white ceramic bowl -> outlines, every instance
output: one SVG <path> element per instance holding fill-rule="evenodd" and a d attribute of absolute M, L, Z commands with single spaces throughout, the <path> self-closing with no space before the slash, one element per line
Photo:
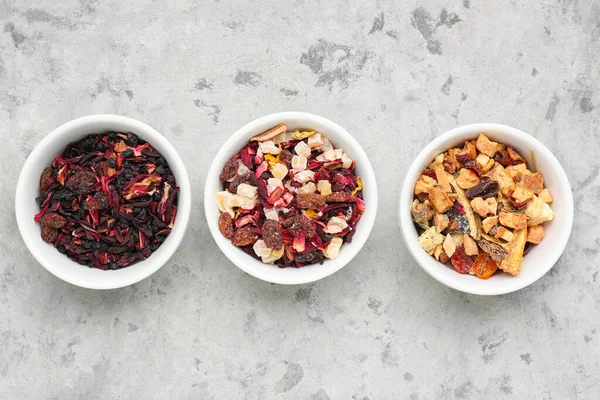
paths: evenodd
<path fill-rule="evenodd" d="M 184 235 L 189 219 L 191 203 L 191 194 L 189 180 L 185 166 L 176 151 L 166 138 L 149 126 L 134 119 L 115 115 L 92 115 L 73 120 L 57 128 L 41 140 L 31 153 L 23 166 L 17 185 L 15 206 L 17 223 L 24 242 L 37 261 L 58 278 L 75 285 L 93 289 L 113 289 L 133 284 L 149 276 L 165 264 L 177 249 Z M 51 164 L 53 158 L 62 153 L 67 144 L 94 133 L 102 133 L 107 131 L 132 132 L 149 143 L 165 157 L 180 189 L 177 215 L 173 229 L 163 244 L 147 259 L 122 269 L 105 271 L 80 265 L 66 257 L 50 244 L 44 242 L 40 237 L 41 230 L 40 225 L 34 222 L 34 215 L 40 212 L 35 200 L 40 194 L 39 182 L 42 171 Z"/>
<path fill-rule="evenodd" d="M 365 243 L 374 224 L 377 208 L 377 190 L 374 172 L 367 156 L 358 143 L 346 130 L 331 121 L 316 115 L 300 112 L 283 112 L 265 116 L 245 125 L 226 141 L 215 157 L 208 174 L 205 189 L 205 209 L 207 221 L 211 232 L 220 249 L 232 262 L 247 273 L 265 281 L 281 284 L 300 284 L 316 281 L 332 274 L 342 268 L 353 259 Z M 218 226 L 219 212 L 216 201 L 216 194 L 224 188 L 218 177 L 225 163 L 242 149 L 252 136 L 263 132 L 281 123 L 287 124 L 288 131 L 303 128 L 317 130 L 330 140 L 336 148 L 340 148 L 356 161 L 356 175 L 361 176 L 364 186 L 363 191 L 366 210 L 356 226 L 356 232 L 351 243 L 347 243 L 342 246 L 338 259 L 324 261 L 323 265 L 316 264 L 297 268 L 280 268 L 275 265 L 267 265 L 255 259 L 232 245 L 231 241 L 222 235 Z"/>
<path fill-rule="evenodd" d="M 458 127 L 443 134 L 426 146 L 418 155 L 410 167 L 403 184 L 399 204 L 400 227 L 406 245 L 417 262 L 428 274 L 445 285 L 464 292 L 481 295 L 494 295 L 512 292 L 532 284 L 546 273 L 556 262 L 565 248 L 571 231 L 573 220 L 573 200 L 569 181 L 559 162 L 545 146 L 533 137 L 517 129 L 500 124 L 482 123 Z M 533 151 L 538 171 L 543 175 L 545 183 L 554 200 L 551 206 L 555 214 L 555 219 L 544 224 L 545 236 L 540 244 L 532 247 L 531 251 L 524 257 L 520 274 L 516 277 L 503 273 L 497 273 L 487 280 L 481 280 L 471 275 L 462 275 L 440 263 L 426 253 L 418 244 L 418 234 L 412 221 L 410 208 L 413 197 L 414 184 L 424 170 L 437 154 L 458 146 L 463 147 L 464 141 L 478 137 L 479 132 L 484 132 L 491 140 L 512 146 L 525 158 L 531 168 L 531 151 Z"/>

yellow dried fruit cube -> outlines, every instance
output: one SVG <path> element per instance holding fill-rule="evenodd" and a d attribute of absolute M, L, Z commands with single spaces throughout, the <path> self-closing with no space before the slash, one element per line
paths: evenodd
<path fill-rule="evenodd" d="M 431 227 L 421 234 L 418 240 L 419 245 L 427 252 L 433 251 L 434 249 L 444 241 L 444 236 L 438 233 L 435 229 L 435 227 Z"/>
<path fill-rule="evenodd" d="M 271 172 L 274 177 L 278 179 L 283 180 L 287 174 L 288 173 L 288 169 L 284 164 L 280 163 L 276 163 L 272 169 Z"/>
<path fill-rule="evenodd" d="M 511 196 L 515 201 L 519 203 L 523 203 L 523 204 L 533 197 L 533 193 L 528 190 L 520 183 L 515 184 L 515 189 L 513 192 Z"/>
<path fill-rule="evenodd" d="M 544 231 L 544 227 L 541 225 L 537 225 L 529 227 L 527 237 L 527 242 L 529 242 L 535 244 L 539 244 L 543 238 L 545 233 Z"/>
<path fill-rule="evenodd" d="M 440 165 L 434 168 L 434 169 L 436 176 L 437 181 L 439 186 L 446 192 L 448 193 L 452 193 L 452 189 L 449 182 L 446 172 L 443 167 L 444 166 Z"/>
<path fill-rule="evenodd" d="M 444 240 L 443 245 L 444 252 L 450 257 L 452 257 L 452 256 L 456 250 L 457 246 L 456 243 L 450 234 L 447 234 Z"/>
<path fill-rule="evenodd" d="M 485 218 L 482 222 L 482 227 L 484 231 L 484 232 L 489 233 L 490 230 L 499 223 L 499 219 L 498 216 L 490 216 L 492 217 Z"/>
<path fill-rule="evenodd" d="M 480 168 L 486 167 L 489 161 L 490 161 L 490 157 L 482 153 L 481 153 L 476 157 L 476 161 Z"/>
<path fill-rule="evenodd" d="M 494 236 L 498 239 L 502 239 L 508 242 L 512 241 L 514 236 L 512 232 L 502 226 L 499 226 L 497 232 Z"/>
<path fill-rule="evenodd" d="M 538 194 L 538 198 L 543 202 L 547 204 L 551 204 L 553 201 L 553 199 L 548 189 L 546 188 L 545 188 Z"/>
<path fill-rule="evenodd" d="M 554 217 L 554 213 L 548 204 L 541 201 L 538 197 L 534 195 L 532 200 L 528 202 L 525 209 L 525 213 L 529 218 L 528 222 L 528 226 L 540 225 L 541 223 L 552 220 Z"/>
<path fill-rule="evenodd" d="M 430 202 L 438 213 L 443 213 L 449 210 L 453 205 L 453 201 L 448 197 L 447 193 L 442 190 L 439 186 L 434 186 L 429 188 L 428 195 L 429 193 L 429 200 Z"/>
<path fill-rule="evenodd" d="M 331 183 L 327 180 L 319 180 L 317 184 L 317 188 L 321 195 L 325 196 L 328 195 L 332 194 L 331 185 Z"/>
<path fill-rule="evenodd" d="M 415 195 L 418 195 L 422 193 L 428 193 L 429 189 L 437 184 L 436 181 L 432 178 L 426 175 L 421 175 L 415 185 L 414 192 Z"/>
<path fill-rule="evenodd" d="M 463 237 L 463 244 L 465 251 L 466 254 L 471 256 L 472 255 L 478 255 L 479 253 L 478 247 L 477 244 L 473 238 L 466 234 L 464 234 Z"/>
<path fill-rule="evenodd" d="M 537 195 L 543 190 L 544 186 L 544 180 L 541 174 L 537 172 L 529 175 L 523 175 L 523 179 L 522 183 L 525 188 Z"/>
<path fill-rule="evenodd" d="M 477 140 L 477 150 L 482 153 L 490 157 L 494 157 L 495 154 L 498 148 L 498 143 L 494 142 L 490 140 L 481 132 Z"/>
<path fill-rule="evenodd" d="M 434 216 L 434 225 L 436 229 L 437 232 L 441 232 L 448 227 L 449 223 L 449 219 L 448 215 L 444 214 L 436 213 Z"/>
<path fill-rule="evenodd" d="M 477 175 L 473 170 L 464 168 L 460 170 L 459 175 L 456 179 L 458 186 L 463 189 L 468 189 L 474 187 L 481 181 Z"/>
<path fill-rule="evenodd" d="M 498 205 L 496 200 L 493 196 L 484 200 L 481 197 L 477 197 L 471 200 L 470 204 L 474 212 L 485 218 L 486 217 L 492 215 L 496 215 L 497 211 L 497 207 Z"/>
<path fill-rule="evenodd" d="M 527 219 L 528 221 L 527 215 L 523 214 L 518 214 L 503 212 L 501 211 L 498 216 L 499 216 L 499 222 L 506 227 L 513 229 L 523 229 L 527 227 Z"/>

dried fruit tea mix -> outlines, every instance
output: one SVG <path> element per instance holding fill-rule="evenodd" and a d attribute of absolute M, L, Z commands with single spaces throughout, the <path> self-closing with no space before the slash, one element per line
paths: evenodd
<path fill-rule="evenodd" d="M 355 175 L 355 162 L 341 149 L 336 149 L 326 137 L 316 131 L 301 131 L 289 132 L 283 123 L 265 132 L 256 136 L 225 164 L 220 177 L 225 189 L 217 194 L 217 204 L 221 212 L 218 222 L 221 233 L 248 254 L 267 264 L 275 264 L 281 267 L 299 267 L 310 264 L 322 263 L 326 259 L 337 259 L 343 243 L 350 243 L 355 232 L 355 227 L 365 210 L 361 179 Z"/>
<path fill-rule="evenodd" d="M 444 264 L 449 262 L 458 273 L 475 275 L 481 279 L 489 279 L 498 269 L 513 275 L 519 274 L 523 257 L 530 249 L 532 245 L 539 244 L 544 235 L 544 228 L 542 224 L 553 219 L 554 214 L 550 207 L 552 197 L 548 189 L 544 187 L 544 179 L 540 173 L 529 170 L 525 160 L 512 147 L 492 141 L 482 132 L 476 140 L 466 141 L 463 148 L 453 148 L 437 156 L 419 178 L 414 187 L 414 198 L 411 208 L 412 218 L 420 232 L 419 244 L 428 253 Z"/>
<path fill-rule="evenodd" d="M 176 217 L 179 188 L 165 158 L 149 144 L 132 133 L 109 132 L 102 134 L 92 134 L 76 142 L 69 144 L 61 155 L 55 157 L 51 165 L 44 170 L 40 179 L 41 196 L 36 198 L 41 210 L 35 217 L 35 221 L 41 224 L 42 240 L 52 244 L 62 253 L 79 264 L 104 270 L 116 270 L 148 257 L 160 247 L 170 233 Z"/>

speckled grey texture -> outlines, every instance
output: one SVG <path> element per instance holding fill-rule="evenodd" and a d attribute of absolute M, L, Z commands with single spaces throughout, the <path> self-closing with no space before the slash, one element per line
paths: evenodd
<path fill-rule="evenodd" d="M 599 161 L 600 85 L 600 4 L 594 0 L 343 1 L 202 1 L 0 0 L 0 213 L 0 397 L 4 399 L 190 398 L 305 399 L 596 399 L 600 397 Z M 187 236 L 174 258 L 150 279 L 121 290 L 98 292 L 76 288 L 55 278 L 35 262 L 16 232 L 13 198 L 20 167 L 35 144 L 52 129 L 73 118 L 94 113 L 117 113 L 140 119 L 163 133 L 177 148 L 189 169 L 195 204 Z M 562 163 L 573 186 L 576 210 L 572 239 L 555 268 L 532 286 L 514 294 L 488 298 L 466 295 L 439 285 L 418 268 L 401 241 L 395 213 L 399 186 L 413 156 L 431 139 L 454 126 L 474 122 L 500 122 L 526 130 L 545 143 Z M 315 284 L 296 287 L 273 286 L 248 276 L 224 259 L 207 230 L 202 201 L 205 174 L 219 146 L 239 127 L 257 117 L 282 110 L 302 110 L 320 114 L 343 125 L 360 141 L 373 163 L 381 190 L 379 212 L 374 231 L 364 249 L 347 268 Z"/>

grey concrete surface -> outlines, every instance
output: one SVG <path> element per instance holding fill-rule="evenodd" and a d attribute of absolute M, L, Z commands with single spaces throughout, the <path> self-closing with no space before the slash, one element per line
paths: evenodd
<path fill-rule="evenodd" d="M 600 3 L 594 0 L 333 1 L 202 1 L 0 0 L 0 380 L 1 399 L 235 399 L 596 399 L 600 397 L 599 163 L 600 83 Z M 195 204 L 187 236 L 174 258 L 151 278 L 122 290 L 99 292 L 76 288 L 53 277 L 32 258 L 17 232 L 14 214 L 14 191 L 20 168 L 36 143 L 51 130 L 72 118 L 95 113 L 117 113 L 140 119 L 162 132 L 177 148 L 189 169 Z M 501 122 L 525 130 L 544 142 L 562 163 L 572 184 L 577 211 L 571 241 L 555 268 L 533 285 L 515 294 L 489 298 L 466 295 L 437 284 L 416 265 L 402 242 L 397 224 L 396 207 L 400 184 L 413 156 L 430 140 L 450 128 L 472 122 Z M 218 147 L 239 127 L 257 117 L 284 109 L 316 112 L 339 123 L 356 136 L 372 160 L 380 188 L 379 216 L 369 242 L 352 263 L 335 275 L 311 285 L 292 287 L 273 286 L 242 273 L 221 254 L 206 227 L 202 199 L 205 174 Z"/>

